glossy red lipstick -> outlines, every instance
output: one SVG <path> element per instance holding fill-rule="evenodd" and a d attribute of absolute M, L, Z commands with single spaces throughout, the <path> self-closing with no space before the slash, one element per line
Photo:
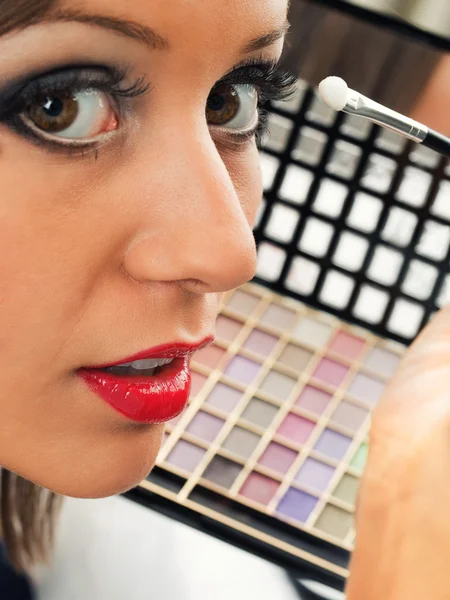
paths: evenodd
<path fill-rule="evenodd" d="M 150 424 L 162 423 L 170 420 L 180 414 L 186 406 L 189 397 L 191 378 L 189 366 L 190 357 L 197 351 L 211 343 L 214 338 L 208 338 L 196 345 L 179 343 L 162 345 L 106 365 L 83 368 L 77 372 L 90 389 L 117 411 L 127 418 L 136 422 Z M 137 371 L 130 375 L 126 368 L 123 375 L 104 370 L 137 361 L 151 359 L 173 359 L 170 363 L 158 368 L 156 373 L 151 375 L 141 374 Z"/>

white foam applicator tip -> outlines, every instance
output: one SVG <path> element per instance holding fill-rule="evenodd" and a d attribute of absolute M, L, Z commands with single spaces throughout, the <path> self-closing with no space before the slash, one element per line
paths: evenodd
<path fill-rule="evenodd" d="M 346 106 L 348 95 L 348 87 L 345 81 L 341 78 L 333 76 L 329 76 L 318 85 L 320 94 L 327 105 L 336 111 L 340 111 Z"/>

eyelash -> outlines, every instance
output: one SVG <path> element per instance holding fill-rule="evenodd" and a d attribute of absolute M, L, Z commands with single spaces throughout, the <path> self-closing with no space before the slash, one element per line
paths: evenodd
<path fill-rule="evenodd" d="M 5 123 L 16 132 L 29 138 L 37 144 L 46 146 L 49 150 L 64 151 L 71 153 L 97 152 L 99 144 L 94 142 L 80 143 L 57 141 L 42 137 L 26 125 L 20 116 L 36 98 L 52 95 L 72 94 L 91 89 L 108 94 L 120 116 L 126 114 L 127 102 L 143 95 L 149 90 L 150 85 L 146 83 L 144 78 L 138 78 L 131 85 L 123 86 L 127 76 L 127 70 L 119 67 L 89 66 L 73 66 L 43 74 L 25 83 L 13 85 L 11 90 L 0 95 L 0 123 Z M 277 101 L 289 98 L 294 91 L 297 78 L 291 73 L 280 69 L 276 62 L 253 59 L 240 64 L 216 83 L 214 87 L 225 84 L 235 85 L 240 84 L 254 85 L 258 91 L 258 123 L 252 130 L 241 132 L 226 131 L 235 142 L 243 142 L 255 138 L 258 146 L 267 130 L 267 113 L 266 104 L 270 101 Z"/>

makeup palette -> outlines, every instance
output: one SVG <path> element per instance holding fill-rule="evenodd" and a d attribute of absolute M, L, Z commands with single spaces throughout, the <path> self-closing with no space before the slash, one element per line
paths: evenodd
<path fill-rule="evenodd" d="M 189 406 L 183 414 L 168 424 L 156 468 L 140 486 L 141 492 L 186 508 L 199 519 L 209 519 L 234 531 L 280 552 L 287 561 L 300 559 L 324 571 L 341 585 L 347 574 L 348 557 L 354 542 L 354 511 L 359 479 L 364 468 L 367 452 L 367 436 L 371 412 L 379 400 L 388 381 L 398 366 L 404 347 L 394 342 L 382 340 L 366 330 L 344 324 L 336 318 L 317 311 L 298 301 L 277 294 L 257 284 L 249 284 L 224 296 L 217 324 L 217 337 L 214 345 L 200 351 L 192 361 L 193 391 Z"/>

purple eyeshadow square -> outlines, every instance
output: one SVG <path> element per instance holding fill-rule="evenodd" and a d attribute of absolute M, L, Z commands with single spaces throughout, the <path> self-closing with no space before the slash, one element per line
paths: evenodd
<path fill-rule="evenodd" d="M 321 453 L 336 460 L 341 460 L 345 455 L 350 445 L 352 440 L 346 436 L 326 428 L 314 447 L 316 451 Z"/>
<path fill-rule="evenodd" d="M 299 483 L 318 490 L 319 491 L 324 491 L 327 489 L 335 470 L 334 468 L 321 462 L 311 458 L 308 457 L 294 479 Z"/>
<path fill-rule="evenodd" d="M 216 437 L 225 422 L 221 419 L 202 411 L 199 411 L 194 417 L 187 427 L 187 432 L 188 432 L 206 441 L 212 442 Z"/>
<path fill-rule="evenodd" d="M 291 518 L 303 523 L 306 521 L 317 503 L 318 499 L 306 493 L 296 489 L 290 488 L 281 500 L 277 508 L 277 512 L 283 515 Z"/>
<path fill-rule="evenodd" d="M 348 389 L 348 392 L 358 398 L 372 404 L 377 404 L 381 397 L 386 386 L 383 382 L 358 372 Z"/>
<path fill-rule="evenodd" d="M 262 331 L 255 329 L 249 336 L 243 345 L 243 347 L 254 352 L 263 356 L 269 356 L 275 346 L 278 342 L 278 338 L 277 338 Z"/>
<path fill-rule="evenodd" d="M 244 384 L 250 384 L 255 378 L 260 370 L 261 366 L 260 364 L 239 355 L 234 357 L 225 371 L 225 375 Z"/>
<path fill-rule="evenodd" d="M 232 411 L 238 403 L 242 396 L 242 392 L 222 383 L 217 383 L 213 390 L 210 393 L 206 401 L 206 403 L 227 413 Z"/>
<path fill-rule="evenodd" d="M 206 451 L 184 440 L 179 440 L 178 442 L 165 461 L 188 472 L 193 472 L 202 459 Z"/>
<path fill-rule="evenodd" d="M 287 472 L 297 457 L 298 453 L 290 449 L 272 441 L 258 461 L 258 463 L 266 467 L 283 474 Z"/>

